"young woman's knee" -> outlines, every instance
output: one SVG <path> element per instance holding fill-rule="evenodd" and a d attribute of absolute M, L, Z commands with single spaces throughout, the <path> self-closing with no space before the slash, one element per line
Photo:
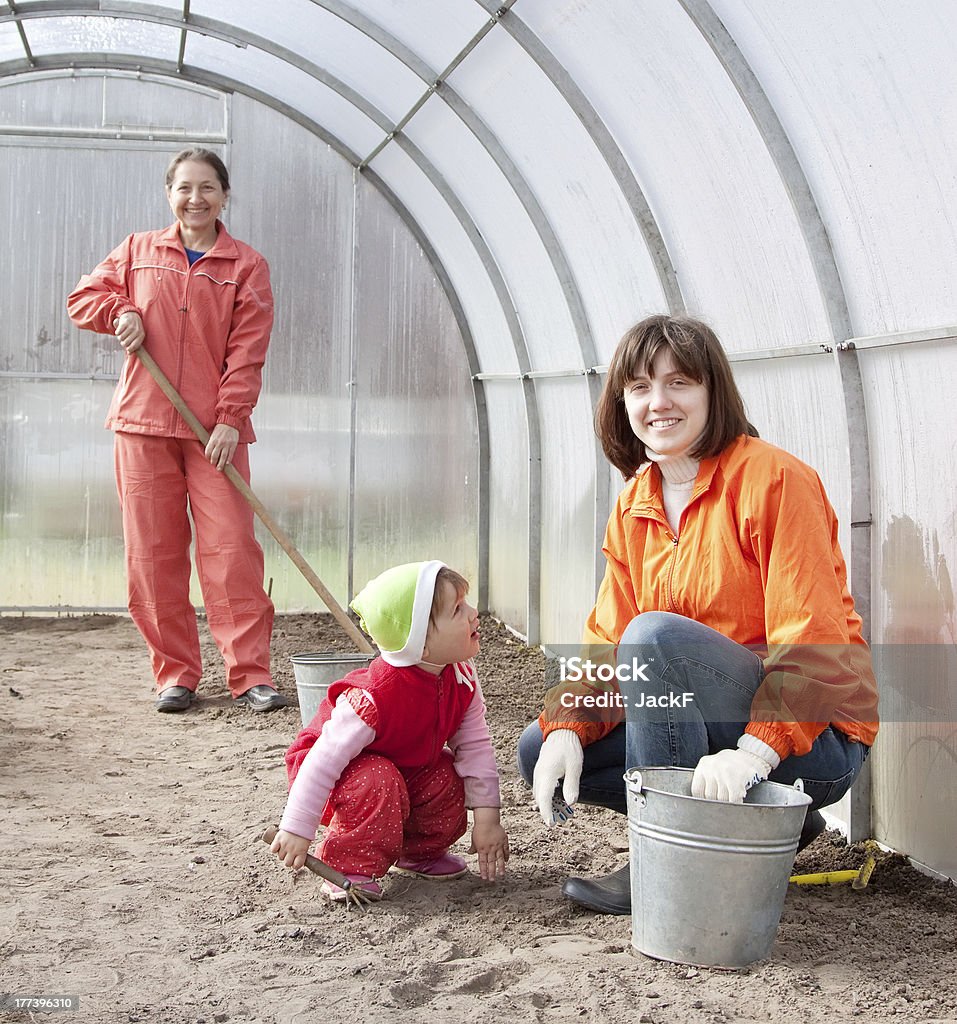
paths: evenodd
<path fill-rule="evenodd" d="M 638 614 L 626 627 L 621 638 L 620 647 L 631 645 L 654 644 L 670 636 L 686 621 L 685 617 L 668 612 L 653 611 Z"/>

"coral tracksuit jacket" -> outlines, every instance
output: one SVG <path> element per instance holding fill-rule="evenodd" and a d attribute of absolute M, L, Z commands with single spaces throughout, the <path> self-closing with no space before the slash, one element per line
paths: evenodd
<path fill-rule="evenodd" d="M 616 645 L 631 619 L 642 611 L 671 611 L 704 624 L 758 653 L 765 662 L 765 678 L 753 701 L 748 731 L 771 746 L 782 757 L 805 754 L 829 722 L 852 739 L 871 745 L 877 733 L 877 689 L 867 648 L 848 588 L 846 567 L 837 542 L 837 520 L 817 474 L 794 456 L 763 441 L 741 435 L 717 457 L 703 459 L 676 539 L 664 512 L 659 469 L 649 464 L 624 488 L 608 523 L 603 550 L 608 564 L 584 637 L 585 645 Z M 545 736 L 556 728 L 572 728 L 586 745 L 609 733 L 622 719 L 624 711 L 611 709 L 590 716 L 562 705 L 561 694 L 587 694 L 616 685 L 563 682 L 549 691 L 540 721 Z"/>
<path fill-rule="evenodd" d="M 255 249 L 231 237 L 219 221 L 214 246 L 190 268 L 176 223 L 165 229 L 131 234 L 91 274 L 83 276 L 67 301 L 70 318 L 79 327 L 113 335 L 113 321 L 125 311 L 139 312 L 146 331 L 145 347 L 207 430 L 222 422 L 238 430 L 241 444 L 256 440 L 249 417 L 261 390 L 261 377 L 273 320 L 273 303 L 267 262 Z M 106 425 L 116 431 L 192 439 L 194 435 L 138 359 L 127 358 L 111 404 Z"/>

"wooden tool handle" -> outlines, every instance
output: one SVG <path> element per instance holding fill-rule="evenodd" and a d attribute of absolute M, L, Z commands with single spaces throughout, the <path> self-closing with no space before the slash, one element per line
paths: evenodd
<path fill-rule="evenodd" d="M 344 874 L 332 868 L 319 859 L 307 853 L 304 865 L 313 873 L 348 891 L 352 884 Z M 279 831 L 276 825 L 267 827 L 261 837 L 262 841 L 271 845 Z"/>
<path fill-rule="evenodd" d="M 362 653 L 374 654 L 375 650 L 331 594 L 295 546 L 291 539 L 278 524 L 242 477 L 232 465 L 227 465 L 223 471 L 319 596 L 339 624 Z M 208 443 L 209 434 L 190 409 L 148 352 L 142 346 L 132 354 L 140 359 L 157 384 L 204 446 Z"/>

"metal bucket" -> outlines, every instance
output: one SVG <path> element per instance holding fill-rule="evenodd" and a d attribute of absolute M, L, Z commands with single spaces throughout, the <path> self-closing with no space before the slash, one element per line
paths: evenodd
<path fill-rule="evenodd" d="M 707 967 L 740 968 L 769 955 L 775 939 L 798 841 L 810 799 L 799 781 L 792 787 L 766 781 L 751 788 L 743 805 L 691 797 L 692 768 L 640 768 L 625 773 L 628 804 L 632 906 L 632 946 L 648 956 L 672 962 Z"/>
<path fill-rule="evenodd" d="M 315 715 L 331 684 L 343 678 L 351 671 L 368 666 L 376 654 L 333 652 L 331 653 L 305 653 L 291 656 L 295 676 L 302 723 L 306 726 Z"/>

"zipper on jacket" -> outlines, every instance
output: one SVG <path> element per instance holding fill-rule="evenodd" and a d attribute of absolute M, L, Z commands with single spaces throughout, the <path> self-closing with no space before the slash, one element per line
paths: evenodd
<path fill-rule="evenodd" d="M 177 358 L 176 390 L 181 393 L 185 359 L 185 338 L 187 327 L 187 317 L 189 305 L 189 293 L 193 267 L 188 265 L 186 274 L 182 306 L 178 309 L 181 316 L 181 324 Z M 175 432 L 177 414 L 174 408 L 171 431 Z"/>
<path fill-rule="evenodd" d="M 679 539 L 677 535 L 672 534 L 672 549 L 671 560 L 668 572 L 668 585 L 667 583 L 669 605 L 672 612 L 677 612 L 677 606 L 674 598 L 673 581 L 677 558 L 677 551 Z"/>

